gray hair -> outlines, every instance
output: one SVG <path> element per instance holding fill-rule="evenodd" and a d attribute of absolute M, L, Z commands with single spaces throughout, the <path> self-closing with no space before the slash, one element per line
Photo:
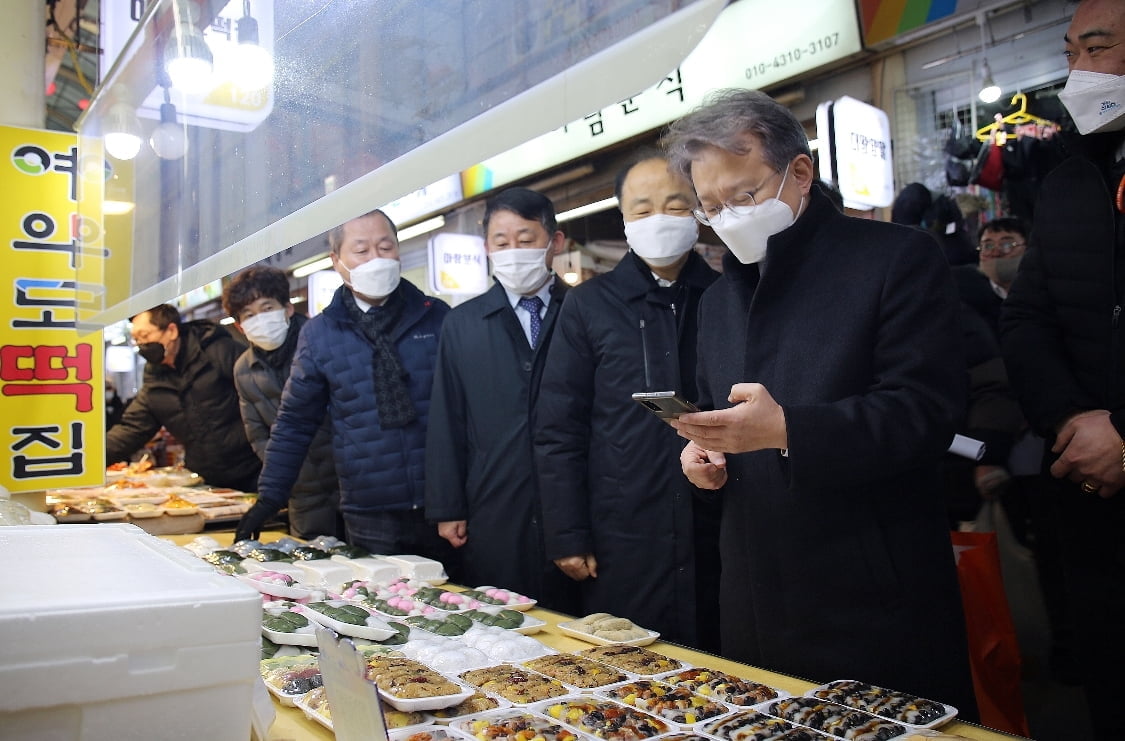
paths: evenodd
<path fill-rule="evenodd" d="M 760 91 L 730 88 L 715 91 L 707 95 L 702 105 L 669 125 L 662 139 L 662 145 L 668 156 L 670 168 L 691 180 L 691 164 L 704 148 L 714 147 L 736 154 L 745 154 L 749 151 L 746 134 L 754 135 L 761 143 L 763 160 L 780 172 L 796 157 L 801 154 L 811 157 L 807 136 L 799 121 L 787 108 Z"/>

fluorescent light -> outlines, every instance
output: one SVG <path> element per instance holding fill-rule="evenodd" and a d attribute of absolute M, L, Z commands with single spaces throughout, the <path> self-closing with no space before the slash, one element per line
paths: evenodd
<path fill-rule="evenodd" d="M 817 151 L 820 146 L 820 138 L 813 138 L 808 140 L 808 143 L 810 151 Z"/>
<path fill-rule="evenodd" d="M 122 201 L 106 199 L 102 204 L 103 215 L 111 216 L 127 214 L 133 210 L 135 206 L 134 202 L 126 201 Z"/>
<path fill-rule="evenodd" d="M 599 212 L 616 207 L 619 203 L 617 197 L 610 197 L 605 199 L 572 209 L 563 212 L 556 215 L 556 221 L 560 223 L 590 214 Z"/>
<path fill-rule="evenodd" d="M 422 235 L 443 227 L 445 224 L 444 216 L 440 215 L 435 217 L 402 229 L 398 233 L 398 239 L 400 243 L 411 238 Z"/>
<path fill-rule="evenodd" d="M 301 303 L 306 301 L 306 298 L 301 296 L 290 296 L 290 303 L 293 304 Z"/>
<path fill-rule="evenodd" d="M 332 267 L 332 262 L 330 257 L 327 256 L 302 265 L 293 269 L 292 273 L 295 278 L 301 278 L 320 271 L 328 269 Z"/>
<path fill-rule="evenodd" d="M 235 323 L 236 320 L 232 317 L 228 316 L 221 319 L 219 323 L 222 325 L 229 325 Z"/>

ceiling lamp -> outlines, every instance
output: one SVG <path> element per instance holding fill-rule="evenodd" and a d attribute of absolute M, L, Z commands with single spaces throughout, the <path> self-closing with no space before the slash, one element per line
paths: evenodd
<path fill-rule="evenodd" d="M 250 0 L 243 0 L 243 17 L 237 21 L 236 30 L 237 43 L 230 55 L 232 66 L 230 77 L 234 85 L 244 91 L 253 91 L 267 88 L 272 85 L 274 73 L 274 61 L 271 52 L 260 45 L 258 23 L 251 15 Z"/>
<path fill-rule="evenodd" d="M 180 15 L 165 46 L 164 53 L 164 64 L 172 86 L 186 94 L 200 94 L 208 91 L 212 85 L 212 76 L 214 61 L 213 55 L 201 31 L 194 25 L 199 11 L 194 4 L 187 3 L 188 11 L 186 15 Z M 178 10 L 183 6 L 177 3 L 174 7 Z"/>
<path fill-rule="evenodd" d="M 160 122 L 153 130 L 149 143 L 159 158 L 167 160 L 179 160 L 186 154 L 187 144 L 186 130 L 178 123 L 177 109 L 170 99 L 169 90 L 165 87 L 164 92 L 165 101 L 160 107 Z"/>
<path fill-rule="evenodd" d="M 109 155 L 119 160 L 130 160 L 137 156 L 142 142 L 142 131 L 140 123 L 133 108 L 124 103 L 115 103 L 110 108 L 103 126 L 104 133 L 103 137 L 105 149 Z"/>
<path fill-rule="evenodd" d="M 982 61 L 981 72 L 981 87 L 978 93 L 979 99 L 986 104 L 995 102 L 1001 96 L 1001 89 L 995 82 L 985 54 L 988 47 L 985 38 L 985 29 L 986 19 L 985 14 L 982 12 L 977 14 L 977 21 L 980 32 Z"/>
<path fill-rule="evenodd" d="M 985 103 L 992 103 L 998 100 L 1001 95 L 1001 88 L 995 83 L 987 59 L 982 64 L 982 77 L 981 88 L 978 94 L 979 99 Z"/>

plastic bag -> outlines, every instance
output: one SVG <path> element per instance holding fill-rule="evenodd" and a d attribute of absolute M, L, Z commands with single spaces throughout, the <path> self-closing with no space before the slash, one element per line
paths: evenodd
<path fill-rule="evenodd" d="M 1030 735 L 1021 692 L 1021 659 L 1016 631 L 1005 592 L 997 532 L 952 532 L 952 537 L 965 616 L 974 689 L 982 723 L 988 727 L 1023 736 Z M 1002 510 L 997 513 L 999 502 L 987 501 L 982 508 L 984 523 L 978 518 L 977 527 L 994 523 L 1004 516 Z"/>

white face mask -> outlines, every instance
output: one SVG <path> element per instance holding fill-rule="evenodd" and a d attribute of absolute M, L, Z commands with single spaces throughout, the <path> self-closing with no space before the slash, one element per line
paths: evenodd
<path fill-rule="evenodd" d="M 387 258 L 374 258 L 352 269 L 345 268 L 349 275 L 350 287 L 362 297 L 368 297 L 378 299 L 387 297 L 398 287 L 401 276 L 401 265 L 398 260 Z"/>
<path fill-rule="evenodd" d="M 661 267 L 673 264 L 694 246 L 698 238 L 698 223 L 694 217 L 690 216 L 683 217 L 663 214 L 655 214 L 635 221 L 625 222 L 624 227 L 626 239 L 631 249 L 650 266 Z"/>
<path fill-rule="evenodd" d="M 1070 71 L 1066 84 L 1058 96 L 1072 117 L 1080 133 L 1084 135 L 1094 133 L 1120 130 L 1125 127 L 1125 76 L 1121 76 L 1080 70 Z"/>
<path fill-rule="evenodd" d="M 766 256 L 768 238 L 784 230 L 794 223 L 796 217 L 791 207 L 779 198 L 788 174 L 787 167 L 776 196 L 755 205 L 733 206 L 724 209 L 719 224 L 712 224 L 712 228 L 742 264 L 760 263 Z"/>
<path fill-rule="evenodd" d="M 287 336 L 289 325 L 289 319 L 284 309 L 277 309 L 257 314 L 240 323 L 241 329 L 251 343 L 262 350 L 271 351 L 283 345 Z"/>
<path fill-rule="evenodd" d="M 545 262 L 548 248 L 536 249 L 512 248 L 489 253 L 494 278 L 506 289 L 515 295 L 530 295 L 543 286 L 550 274 Z"/>

